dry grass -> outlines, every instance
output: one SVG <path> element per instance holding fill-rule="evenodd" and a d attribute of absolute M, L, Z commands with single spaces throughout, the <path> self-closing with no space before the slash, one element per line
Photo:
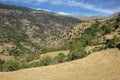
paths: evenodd
<path fill-rule="evenodd" d="M 10 60 L 14 60 L 16 59 L 12 56 L 9 56 L 0 54 L 0 59 L 7 61 Z"/>
<path fill-rule="evenodd" d="M 53 58 L 54 57 L 58 55 L 60 53 L 64 53 L 64 55 L 67 55 L 69 53 L 69 49 L 68 51 L 61 51 L 49 52 L 41 55 L 41 57 L 49 56 Z"/>
<path fill-rule="evenodd" d="M 103 36 L 106 37 L 108 39 L 112 39 L 114 35 L 115 36 L 120 36 L 118 33 L 119 32 L 113 32 L 111 33 Z"/>
<path fill-rule="evenodd" d="M 65 50 L 61 51 L 48 52 L 40 55 L 39 58 L 47 57 L 48 56 L 52 58 L 54 58 L 56 56 L 60 53 L 64 53 L 64 55 L 67 55 L 69 52 L 69 50 L 63 51 Z M 41 59 L 39 59 L 31 61 L 32 62 L 39 61 Z"/>
<path fill-rule="evenodd" d="M 77 60 L 60 64 L 56 65 L 52 65 L 44 67 L 33 68 L 29 69 L 25 69 L 13 72 L 1 72 L 0 75 L 0 80 L 120 80 L 120 51 L 117 49 L 106 49 L 108 50 L 99 51 L 101 52 L 96 52 L 90 55 L 89 56 L 82 59 Z"/>

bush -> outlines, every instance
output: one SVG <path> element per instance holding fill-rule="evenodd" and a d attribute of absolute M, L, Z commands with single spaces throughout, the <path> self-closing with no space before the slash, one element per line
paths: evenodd
<path fill-rule="evenodd" d="M 0 65 L 2 65 L 6 62 L 5 61 L 0 59 Z"/>
<path fill-rule="evenodd" d="M 103 35 L 108 34 L 112 32 L 112 27 L 105 25 L 104 24 L 101 28 L 103 32 Z"/>
<path fill-rule="evenodd" d="M 3 69 L 3 65 L 5 62 L 5 61 L 0 59 L 0 71 L 4 70 Z"/>
<path fill-rule="evenodd" d="M 30 68 L 31 67 L 30 63 L 21 63 L 21 67 L 22 69 L 26 68 Z"/>
<path fill-rule="evenodd" d="M 26 58 L 26 62 L 31 62 L 29 61 L 35 60 L 40 58 L 40 54 L 35 53 L 33 54 L 28 54 Z"/>
<path fill-rule="evenodd" d="M 120 42 L 117 46 L 117 47 L 120 51 Z"/>
<path fill-rule="evenodd" d="M 41 58 L 43 59 L 40 59 L 39 65 L 40 63 L 40 66 L 45 66 L 49 65 L 52 61 L 52 58 L 48 56 L 45 57 Z"/>
<path fill-rule="evenodd" d="M 3 71 L 12 71 L 17 70 L 21 68 L 21 63 L 20 63 L 16 61 L 10 60 L 6 62 L 3 64 Z"/>
<path fill-rule="evenodd" d="M 69 48 L 69 43 L 65 43 L 64 45 L 57 47 L 42 47 L 41 49 L 41 53 L 45 53 L 50 52 L 63 50 L 68 50 Z"/>
<path fill-rule="evenodd" d="M 104 50 L 106 49 L 106 46 L 104 45 L 100 45 L 102 46 L 96 46 L 96 47 L 92 49 L 92 53 L 93 52 Z"/>
<path fill-rule="evenodd" d="M 65 61 L 65 57 L 67 57 L 63 54 L 65 53 L 59 53 L 58 56 L 56 56 L 53 60 L 53 62 L 64 62 Z"/>
<path fill-rule="evenodd" d="M 120 42 L 120 37 L 114 36 L 113 38 L 106 43 L 107 48 L 116 48 L 117 46 Z"/>
<path fill-rule="evenodd" d="M 90 28 L 85 29 L 84 33 L 82 34 L 85 34 L 90 35 L 94 37 L 95 36 L 99 36 L 100 32 L 101 34 L 102 29 L 98 26 L 101 24 L 97 21 L 96 22 L 89 27 Z"/>
<path fill-rule="evenodd" d="M 73 60 L 77 59 L 82 58 L 88 55 L 83 46 L 76 48 L 70 51 L 70 53 L 68 55 L 68 60 Z"/>
<path fill-rule="evenodd" d="M 23 54 L 15 48 L 15 49 L 10 50 L 9 54 L 15 57 L 20 56 L 18 55 Z"/>

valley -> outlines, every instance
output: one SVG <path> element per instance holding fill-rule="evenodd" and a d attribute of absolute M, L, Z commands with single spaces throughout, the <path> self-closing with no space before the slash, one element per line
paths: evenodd
<path fill-rule="evenodd" d="M 56 80 L 120 80 L 120 16 L 119 12 L 116 13 L 107 18 L 100 16 L 93 16 L 89 17 L 83 16 L 77 16 L 61 15 L 56 13 L 40 10 L 19 6 L 4 4 L 0 3 L 0 80 Z"/>

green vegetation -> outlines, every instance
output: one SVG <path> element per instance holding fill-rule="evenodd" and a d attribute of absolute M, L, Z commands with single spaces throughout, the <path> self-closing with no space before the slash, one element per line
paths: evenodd
<path fill-rule="evenodd" d="M 96 47 L 91 51 L 93 52 L 103 50 L 107 48 L 116 48 L 119 43 L 120 45 L 120 37 L 113 37 L 113 39 L 109 40 L 106 41 L 106 44 L 103 43 L 105 42 L 100 41 L 100 37 L 106 34 L 108 34 L 115 30 L 119 27 L 119 25 L 116 19 L 115 18 L 115 22 L 113 19 L 113 22 L 106 21 L 105 25 L 104 25 L 97 21 L 94 21 L 96 22 L 92 24 L 89 28 L 85 29 L 86 30 L 82 33 L 81 37 L 75 39 L 70 42 L 70 54 L 69 52 L 67 60 L 73 60 L 81 58 L 86 56 L 90 54 L 92 52 L 88 53 L 86 52 L 85 49 L 86 46 L 100 45 L 101 43 L 101 46 L 97 47 Z"/>
<path fill-rule="evenodd" d="M 85 47 L 81 43 L 79 40 L 81 39 L 76 39 L 69 44 L 71 44 L 70 49 L 70 53 L 66 56 L 65 57 L 64 53 L 60 53 L 52 59 L 52 58 L 48 56 L 40 58 L 40 60 L 38 57 L 38 55 L 33 55 L 27 58 L 29 59 L 28 61 L 34 60 L 34 58 L 39 59 L 39 60 L 36 61 L 23 63 L 21 62 L 10 60 L 5 62 L 5 61 L 0 59 L 0 71 L 12 71 L 21 69 L 26 68 L 36 67 L 45 66 L 52 64 L 60 63 L 73 60 L 79 59 L 85 57 L 91 53 L 92 52 L 88 53 L 85 51 Z M 116 48 L 120 43 L 120 37 L 115 36 L 105 44 L 97 47 L 97 46 L 91 51 L 94 52 L 102 50 L 105 50 L 107 48 Z"/>
<path fill-rule="evenodd" d="M 52 58 L 48 56 L 46 57 L 41 58 L 39 61 L 24 63 L 12 60 L 9 60 L 5 62 L 5 61 L 0 59 L 0 71 L 12 71 L 17 70 L 23 68 L 37 67 L 42 66 L 46 66 L 52 63 Z"/>
<path fill-rule="evenodd" d="M 26 68 L 35 67 L 46 66 L 51 64 L 52 62 L 52 58 L 48 56 L 44 57 L 43 57 L 37 61 L 36 61 L 25 63 L 22 65 L 22 68 Z"/>
<path fill-rule="evenodd" d="M 98 37 L 102 36 L 100 35 L 102 30 L 99 26 L 101 24 L 97 21 L 93 24 L 92 25 L 92 26 L 88 28 L 82 33 L 81 37 L 75 39 L 70 42 L 70 53 L 68 55 L 67 60 L 73 60 L 85 57 L 86 56 L 90 54 L 85 51 L 85 47 L 88 46 L 99 44 L 100 42 L 98 38 Z"/>
<path fill-rule="evenodd" d="M 111 26 L 107 26 L 103 25 L 101 28 L 103 31 L 103 35 L 108 34 L 112 32 L 112 27 Z"/>
<path fill-rule="evenodd" d="M 68 31 L 76 24 L 82 22 L 81 20 L 74 18 L 73 17 L 56 15 L 56 14 L 44 11 L 39 11 L 23 7 L 11 5 L 3 4 L 0 3 L 0 8 L 1 12 L 0 13 L 1 17 L 0 26 L 0 43 L 4 44 L 13 44 L 13 47 L 6 50 L 7 49 L 1 51 L 0 53 L 4 54 L 4 53 L 8 52 L 10 54 L 8 55 L 14 56 L 17 60 L 20 56 L 24 55 L 28 55 L 26 57 L 29 55 L 33 54 L 42 53 L 40 54 L 52 51 L 56 51 L 66 49 L 68 49 L 68 47 L 60 44 L 62 43 L 52 44 L 53 45 L 58 45 L 58 47 L 54 46 L 52 46 L 52 48 L 50 43 L 58 38 L 61 33 L 62 35 L 64 31 Z M 33 59 L 28 60 L 29 61 Z M 57 42 L 60 40 L 56 41 Z M 1 44 L 0 45 L 1 47 Z"/>
<path fill-rule="evenodd" d="M 106 45 L 102 45 L 100 46 L 96 46 L 96 47 L 92 49 L 92 53 L 93 52 L 104 50 L 106 49 Z"/>
<path fill-rule="evenodd" d="M 81 41 L 83 41 L 83 40 L 81 40 L 81 39 L 84 39 L 84 38 L 81 38 L 80 40 L 79 39 L 77 39 L 70 43 L 72 45 L 70 46 L 70 53 L 68 54 L 68 57 L 67 60 L 75 60 L 76 59 L 82 58 L 88 55 L 87 52 L 85 51 L 84 47 Z M 80 41 L 81 40 L 81 41 Z"/>
<path fill-rule="evenodd" d="M 26 11 L 30 11 L 32 9 L 29 8 L 18 6 L 11 5 L 3 4 L 0 3 L 0 8 L 4 9 L 17 10 Z"/>
<path fill-rule="evenodd" d="M 64 53 L 59 53 L 58 56 L 54 57 L 53 62 L 54 63 L 65 62 L 66 55 L 65 57 Z"/>
<path fill-rule="evenodd" d="M 40 61 L 40 65 L 42 66 L 46 66 L 50 64 L 52 60 L 51 57 L 47 56 L 48 57 L 43 57 Z"/>
<path fill-rule="evenodd" d="M 5 11 L 9 11 L 7 12 L 1 11 L 0 13 L 1 17 L 0 26 L 0 42 L 0 46 L 4 46 L 3 45 L 8 43 L 13 44 L 12 48 L 8 49 L 7 50 L 6 52 L 10 53 L 8 54 L 15 57 L 18 61 L 8 60 L 10 61 L 5 61 L 0 59 L 0 71 L 12 71 L 21 69 L 26 68 L 37 67 L 42 66 L 46 66 L 51 64 L 62 63 L 66 61 L 69 61 L 79 59 L 85 57 L 91 53 L 109 48 L 115 48 L 120 45 L 120 37 L 115 36 L 111 39 L 107 39 L 106 42 L 101 41 L 101 37 L 114 31 L 120 27 L 120 16 L 115 18 L 110 19 L 103 23 L 96 21 L 91 26 L 86 29 L 81 33 L 80 32 L 80 37 L 73 39 L 63 39 L 69 34 L 67 32 L 70 32 L 74 25 L 78 23 L 83 22 L 81 20 L 66 16 L 54 15 L 53 13 L 40 11 L 36 11 L 28 8 L 16 6 L 0 4 L 0 8 L 1 10 L 6 9 Z M 53 58 L 49 57 L 50 56 L 42 57 L 40 59 L 40 54 L 46 53 L 47 52 L 58 51 L 60 50 L 70 50 L 70 52 L 67 56 L 63 53 L 59 53 L 58 55 Z M 96 46 L 93 50 L 89 53 L 86 52 L 85 47 L 87 46 Z M 5 54 L 5 50 L 2 50 L 1 54 Z M 62 36 L 59 36 L 64 33 L 65 31 L 66 33 L 66 34 Z M 59 42 L 59 41 L 60 37 L 64 40 L 60 40 L 61 42 Z M 60 46 L 55 47 L 54 45 L 60 45 Z M 53 42 L 51 41 L 56 41 L 58 40 L 58 43 L 57 42 Z M 24 60 L 20 62 L 20 59 Z M 53 46 L 51 48 L 51 43 Z M 100 45 L 102 46 L 97 46 L 95 45 Z M 61 43 L 65 44 L 61 45 Z"/>
<path fill-rule="evenodd" d="M 34 54 L 29 54 L 26 58 L 25 62 L 29 62 L 33 60 L 35 60 L 40 58 L 40 54 L 36 54 L 38 53 Z"/>
<path fill-rule="evenodd" d="M 68 43 L 64 45 L 59 47 L 42 47 L 41 49 L 41 53 L 44 53 L 56 51 L 67 50 L 69 50 L 69 43 Z"/>
<path fill-rule="evenodd" d="M 100 25 L 101 24 L 97 21 L 90 26 L 90 27 L 85 30 L 83 34 L 91 35 L 92 37 L 96 36 L 100 36 L 101 30 Z"/>
<path fill-rule="evenodd" d="M 12 71 L 17 70 L 21 68 L 21 63 L 20 63 L 16 61 L 8 60 L 10 61 L 5 62 L 2 66 L 1 72 L 2 71 Z"/>
<path fill-rule="evenodd" d="M 114 36 L 110 41 L 109 39 L 107 43 L 106 44 L 107 48 L 116 48 L 117 46 L 120 42 L 120 37 Z"/>
<path fill-rule="evenodd" d="M 0 65 L 2 65 L 6 62 L 5 61 L 0 59 Z"/>

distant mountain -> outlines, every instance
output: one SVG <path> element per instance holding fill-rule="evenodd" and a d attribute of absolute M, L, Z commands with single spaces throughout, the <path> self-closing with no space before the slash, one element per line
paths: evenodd
<path fill-rule="evenodd" d="M 87 16 L 79 15 L 81 16 L 77 15 L 79 16 L 73 16 L 73 17 L 83 20 L 91 20 L 100 19 L 104 19 L 106 17 L 102 16 L 98 16 L 100 15 L 96 16 Z"/>
<path fill-rule="evenodd" d="M 5 4 L 0 3 L 0 8 L 3 9 L 15 10 L 28 11 L 32 10 L 32 9 L 25 7 L 18 6 Z"/>
<path fill-rule="evenodd" d="M 98 15 L 99 16 L 90 16 L 91 19 L 104 19 L 106 17 L 102 16 Z"/>
<path fill-rule="evenodd" d="M 117 12 L 113 14 L 108 17 L 114 17 L 119 15 L 120 13 L 120 12 Z"/>

